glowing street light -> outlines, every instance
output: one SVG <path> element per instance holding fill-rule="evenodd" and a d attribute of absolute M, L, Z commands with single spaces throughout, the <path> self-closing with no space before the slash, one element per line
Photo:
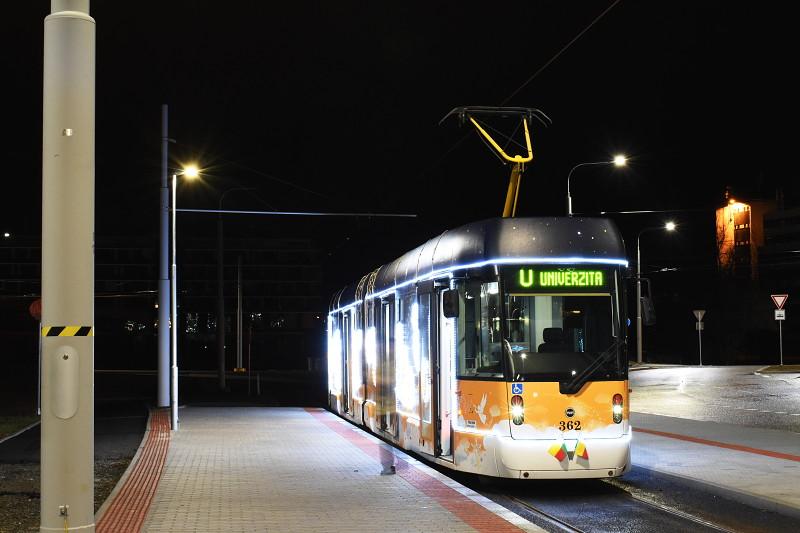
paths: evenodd
<path fill-rule="evenodd" d="M 185 166 L 183 170 L 182 175 L 189 179 L 194 179 L 199 177 L 199 170 L 196 164 L 190 164 Z"/>
<path fill-rule="evenodd" d="M 572 201 L 570 193 L 570 179 L 573 172 L 578 168 L 586 166 L 605 165 L 613 165 L 616 167 L 625 167 L 627 164 L 627 157 L 622 154 L 617 155 L 610 161 L 588 162 L 575 165 L 570 171 L 567 177 L 567 216 L 573 216 L 572 207 Z"/>
<path fill-rule="evenodd" d="M 669 221 L 663 226 L 650 227 L 640 230 L 637 236 L 637 277 L 636 275 L 637 285 L 636 295 L 637 311 L 636 321 L 637 325 L 637 362 L 642 364 L 643 329 L 642 321 L 641 290 L 641 265 L 640 242 L 640 238 L 642 234 L 649 231 L 664 230 L 671 232 L 675 230 L 677 226 L 673 221 Z"/>

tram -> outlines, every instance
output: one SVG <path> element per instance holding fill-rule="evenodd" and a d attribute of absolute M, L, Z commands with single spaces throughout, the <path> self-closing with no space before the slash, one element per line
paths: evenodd
<path fill-rule="evenodd" d="M 331 411 L 399 446 L 455 470 L 496 477 L 529 479 L 617 477 L 630 469 L 629 401 L 623 278 L 627 264 L 623 241 L 613 221 L 599 218 L 494 218 L 472 223 L 445 232 L 335 293 L 328 313 L 328 400 Z"/>

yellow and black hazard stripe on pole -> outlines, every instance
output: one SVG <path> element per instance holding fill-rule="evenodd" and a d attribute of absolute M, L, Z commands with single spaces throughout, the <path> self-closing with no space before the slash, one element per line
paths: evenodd
<path fill-rule="evenodd" d="M 42 329 L 42 336 L 47 337 L 73 337 L 94 336 L 93 326 L 44 326 Z"/>

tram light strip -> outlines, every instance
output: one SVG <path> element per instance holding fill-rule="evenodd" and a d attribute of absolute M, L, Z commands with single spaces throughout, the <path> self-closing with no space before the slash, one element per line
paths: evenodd
<path fill-rule="evenodd" d="M 368 298 L 381 298 L 407 286 L 423 281 L 428 281 L 446 274 L 452 275 L 452 271 L 471 269 L 494 265 L 537 264 L 551 264 L 568 266 L 578 264 L 595 264 L 614 265 L 627 267 L 629 263 L 626 259 L 572 257 L 523 257 L 521 258 L 503 258 L 481 261 L 473 263 L 452 266 L 435 270 L 429 273 L 418 276 L 412 279 L 375 293 L 367 295 Z M 329 314 L 343 311 L 360 304 L 364 301 L 359 300 L 330 311 Z"/>

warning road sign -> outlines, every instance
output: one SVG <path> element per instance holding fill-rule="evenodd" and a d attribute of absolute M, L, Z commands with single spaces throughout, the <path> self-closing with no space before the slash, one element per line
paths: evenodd
<path fill-rule="evenodd" d="M 771 295 L 771 297 L 775 305 L 778 310 L 782 309 L 785 303 L 788 299 L 788 294 L 773 294 L 775 295 Z"/>

